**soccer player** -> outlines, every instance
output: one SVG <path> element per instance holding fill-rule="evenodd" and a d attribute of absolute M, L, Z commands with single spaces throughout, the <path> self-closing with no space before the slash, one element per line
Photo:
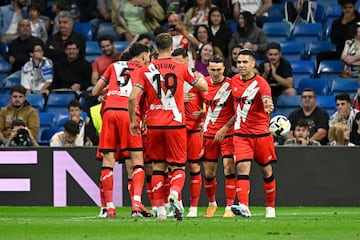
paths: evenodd
<path fill-rule="evenodd" d="M 240 215 L 244 217 L 251 217 L 251 213 L 249 209 L 250 175 L 251 164 L 253 160 L 258 164 L 263 177 L 263 183 L 266 201 L 265 205 L 266 209 L 265 218 L 275 218 L 275 202 L 276 184 L 271 163 L 277 160 L 276 159 L 274 144 L 274 140 L 269 130 L 269 115 L 273 111 L 274 107 L 271 94 L 271 90 L 269 85 L 264 78 L 254 73 L 254 68 L 256 64 L 255 56 L 254 52 L 248 49 L 244 49 L 239 52 L 237 60 L 237 66 L 240 72 L 232 78 L 232 94 L 234 99 L 235 117 L 233 143 L 234 141 L 234 152 L 237 174 L 237 178 L 236 189 L 239 205 L 232 206 L 232 210 L 236 215 Z"/>
<path fill-rule="evenodd" d="M 105 199 L 107 211 L 107 217 L 111 218 L 116 217 L 116 210 L 112 199 L 113 193 L 113 168 L 115 163 L 117 147 L 119 149 L 122 156 L 126 157 L 127 149 L 130 153 L 130 157 L 133 165 L 131 190 L 132 200 L 132 216 L 140 216 L 149 217 L 153 214 L 147 210 L 141 202 L 141 196 L 145 177 L 144 170 L 143 149 L 141 136 L 135 136 L 131 135 L 129 129 L 130 124 L 127 111 L 128 105 L 128 98 L 133 87 L 134 80 L 137 76 L 139 69 L 149 62 L 150 50 L 144 45 L 137 43 L 132 45 L 129 51 L 132 57 L 131 61 L 119 61 L 115 62 L 108 67 L 91 92 L 94 96 L 106 94 L 106 100 L 102 116 L 103 122 L 98 150 L 103 154 L 100 185 L 100 191 L 103 191 L 103 195 Z M 140 121 L 140 112 L 136 109 L 137 116 L 135 121 Z"/>
<path fill-rule="evenodd" d="M 185 82 L 184 88 L 185 92 L 185 115 L 186 119 L 187 139 L 187 159 L 190 176 L 190 208 L 187 217 L 197 217 L 197 211 L 198 203 L 200 198 L 202 182 L 202 178 L 200 168 L 200 160 L 202 153 L 203 138 L 200 133 L 202 128 L 204 112 L 202 109 L 203 105 L 203 93 L 196 88 Z M 172 54 L 172 58 L 180 62 L 185 63 L 188 67 L 188 55 L 187 51 L 183 48 L 176 48 Z M 201 75 L 201 73 L 195 72 L 195 74 Z"/>
<path fill-rule="evenodd" d="M 129 106 L 130 128 L 132 135 L 140 135 L 140 126 L 135 117 L 135 113 L 136 101 L 141 93 L 144 95 L 146 104 L 145 106 L 147 119 L 147 148 L 150 149 L 149 156 L 153 164 L 152 186 L 154 201 L 158 207 L 157 210 L 157 216 L 158 220 L 162 221 L 167 219 L 164 203 L 164 174 L 167 167 L 171 169 L 170 193 L 168 197 L 170 203 L 173 209 L 175 218 L 181 222 L 184 210 L 179 201 L 179 195 L 181 194 L 185 179 L 186 147 L 186 134 L 184 100 L 184 82 L 186 81 L 202 91 L 207 91 L 207 85 L 205 80 L 196 76 L 185 64 L 171 59 L 171 54 L 173 50 L 171 34 L 166 33 L 162 33 L 156 36 L 156 45 L 159 52 L 159 57 L 151 63 L 142 68 L 129 98 Z"/>
<path fill-rule="evenodd" d="M 206 77 L 208 85 L 208 94 L 204 96 L 206 107 L 206 117 L 202 131 L 204 136 L 204 152 L 203 157 L 204 175 L 204 188 L 209 201 L 209 204 L 204 216 L 207 217 L 213 217 L 217 208 L 216 197 L 215 199 L 217 185 L 216 176 L 217 162 L 222 155 L 224 170 L 224 174 L 226 179 L 225 184 L 226 206 L 223 217 L 235 217 L 231 210 L 236 195 L 235 188 L 236 183 L 234 162 L 233 155 L 233 132 L 234 114 L 233 101 L 231 93 L 231 79 L 224 76 L 225 66 L 225 61 L 223 57 L 215 55 L 210 59 L 208 69 L 210 76 Z"/>

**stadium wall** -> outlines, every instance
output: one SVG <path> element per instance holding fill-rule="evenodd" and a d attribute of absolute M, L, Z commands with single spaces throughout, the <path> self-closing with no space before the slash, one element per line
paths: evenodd
<path fill-rule="evenodd" d="M 0 205 L 5 206 L 86 206 L 99 205 L 99 199 L 98 182 L 101 165 L 95 158 L 96 148 L 55 148 L 41 147 L 39 148 L 24 148 L 20 149 L 6 148 L 0 149 Z M 276 148 L 278 161 L 274 166 L 274 170 L 278 188 L 276 201 L 278 206 L 360 206 L 360 159 L 360 147 L 281 147 Z M 130 205 L 126 184 L 127 176 L 122 165 L 116 164 L 114 171 L 115 183 L 115 192 L 114 201 L 117 206 Z M 250 205 L 255 206 L 261 206 L 265 203 L 261 178 L 257 166 L 253 164 L 251 179 Z M 221 164 L 219 164 L 217 175 L 218 188 L 217 193 L 218 206 L 224 206 L 225 202 L 224 191 L 224 179 Z M 183 195 L 184 205 L 189 206 L 189 184 L 186 180 Z M 203 190 L 199 204 L 206 207 L 207 199 Z M 148 205 L 146 194 L 144 193 L 144 202 Z"/>

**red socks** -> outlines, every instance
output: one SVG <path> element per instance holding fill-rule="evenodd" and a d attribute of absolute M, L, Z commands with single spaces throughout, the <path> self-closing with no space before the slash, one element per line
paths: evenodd
<path fill-rule="evenodd" d="M 226 206 L 232 206 L 234 203 L 235 198 L 236 194 L 236 181 L 235 174 L 230 175 L 226 176 L 225 185 L 225 190 L 226 202 Z"/>
<path fill-rule="evenodd" d="M 249 205 L 249 201 L 250 183 L 249 176 L 247 175 L 238 175 L 236 183 L 236 190 L 237 196 L 239 203 L 245 204 L 247 206 Z"/>
<path fill-rule="evenodd" d="M 214 202 L 216 201 L 216 197 L 215 197 L 217 185 L 216 177 L 215 177 L 211 179 L 204 179 L 204 186 L 207 197 L 209 202 Z"/>
<path fill-rule="evenodd" d="M 101 171 L 101 181 L 103 189 L 104 197 L 106 203 L 111 202 L 113 202 L 113 180 L 113 169 L 109 167 L 103 167 Z"/>
<path fill-rule="evenodd" d="M 198 203 L 200 198 L 201 191 L 202 181 L 201 173 L 199 172 L 195 173 L 190 173 L 190 206 L 193 207 L 198 207 Z"/>
<path fill-rule="evenodd" d="M 263 183 L 265 195 L 266 202 L 265 203 L 265 207 L 275 207 L 275 203 L 276 187 L 276 181 L 274 177 L 274 175 L 273 175 L 268 178 L 264 179 L 263 178 Z"/>

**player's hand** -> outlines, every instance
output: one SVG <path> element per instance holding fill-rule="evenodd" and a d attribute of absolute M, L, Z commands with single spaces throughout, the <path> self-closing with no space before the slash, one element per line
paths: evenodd
<path fill-rule="evenodd" d="M 192 114 L 192 116 L 196 119 L 198 119 L 204 117 L 205 113 L 204 111 L 200 110 L 198 111 L 194 111 Z"/>
<path fill-rule="evenodd" d="M 264 110 L 267 114 L 271 114 L 272 113 L 274 109 L 274 105 L 272 99 L 268 98 L 264 98 L 263 100 Z"/>
<path fill-rule="evenodd" d="M 141 130 L 140 126 L 137 122 L 135 123 L 130 123 L 130 131 L 131 135 L 136 136 L 141 134 Z"/>
<path fill-rule="evenodd" d="M 195 94 L 193 93 L 185 93 L 184 96 L 184 101 L 185 103 L 190 102 L 193 100 L 194 100 L 195 96 Z"/>
<path fill-rule="evenodd" d="M 214 138 L 215 143 L 216 142 L 222 142 L 224 138 L 226 135 L 227 129 L 229 128 L 225 127 L 223 127 L 218 131 L 217 132 Z"/>

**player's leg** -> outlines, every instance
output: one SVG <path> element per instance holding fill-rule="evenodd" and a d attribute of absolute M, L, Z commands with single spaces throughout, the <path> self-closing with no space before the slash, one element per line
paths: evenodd
<path fill-rule="evenodd" d="M 104 192 L 104 196 L 106 204 L 107 212 L 107 216 L 108 218 L 112 218 L 116 217 L 116 213 L 115 206 L 113 202 L 113 188 L 114 186 L 113 171 L 115 160 L 115 152 L 103 152 L 103 158 L 101 172 L 101 179 L 102 187 Z"/>

